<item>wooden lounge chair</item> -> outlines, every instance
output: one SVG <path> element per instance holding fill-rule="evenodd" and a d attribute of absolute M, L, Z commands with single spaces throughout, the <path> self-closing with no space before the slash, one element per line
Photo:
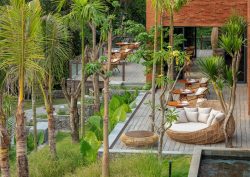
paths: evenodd
<path fill-rule="evenodd" d="M 223 129 L 224 122 L 225 118 L 214 122 L 214 123 L 208 126 L 203 125 L 204 127 L 205 128 L 200 128 L 194 131 L 187 131 L 179 130 L 175 130 L 179 128 L 171 129 L 167 130 L 166 134 L 172 139 L 179 142 L 190 144 L 201 144 L 199 145 L 206 144 L 212 144 L 224 141 L 225 139 Z M 221 106 L 218 100 L 210 100 L 203 102 L 200 106 L 200 108 L 212 108 L 212 110 L 222 111 Z M 232 137 L 235 131 L 235 123 L 234 119 L 230 119 L 227 129 L 228 134 L 231 138 Z M 189 123 L 182 123 L 185 125 L 182 127 L 187 127 Z M 199 123 L 196 124 L 199 126 Z M 212 113 L 210 112 L 210 114 L 214 114 Z"/>

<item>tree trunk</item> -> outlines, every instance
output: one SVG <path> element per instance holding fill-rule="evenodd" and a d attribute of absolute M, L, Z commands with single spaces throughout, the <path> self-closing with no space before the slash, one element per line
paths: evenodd
<path fill-rule="evenodd" d="M 47 110 L 48 120 L 48 136 L 50 152 L 52 156 L 52 158 L 56 158 L 56 134 L 55 119 L 53 114 L 54 110 L 52 103 L 51 102 L 46 106 L 48 106 Z"/>
<path fill-rule="evenodd" d="M 27 145 L 26 141 L 27 135 L 25 121 L 25 114 L 23 109 L 24 101 L 24 72 L 21 68 L 19 79 L 19 88 L 18 103 L 16 115 L 16 151 L 17 169 L 18 177 L 27 177 L 29 176 L 29 172 L 27 154 Z"/>
<path fill-rule="evenodd" d="M 109 92 L 109 80 L 107 79 L 105 80 L 104 81 L 104 112 L 103 127 L 104 125 L 103 132 L 103 158 L 102 173 L 103 171 L 102 177 L 108 177 L 109 175 L 109 148 L 108 133 L 109 135 L 108 128 L 109 120 L 108 113 L 109 115 L 108 110 Z"/>
<path fill-rule="evenodd" d="M 219 29 L 218 27 L 214 27 L 212 28 L 211 39 L 211 43 L 213 52 L 213 56 L 217 55 L 216 54 L 216 50 L 218 47 Z"/>
<path fill-rule="evenodd" d="M 71 132 L 72 142 L 74 143 L 78 143 L 79 141 L 79 118 L 77 104 L 77 98 L 75 98 L 72 96 L 71 95 L 71 99 L 70 114 L 70 122 Z"/>
<path fill-rule="evenodd" d="M 169 38 L 169 43 L 171 47 L 172 50 L 174 50 L 174 12 L 172 8 L 171 7 L 170 14 L 170 23 Z M 172 60 L 171 59 L 170 64 L 168 68 L 169 72 L 170 73 L 169 78 L 173 80 L 174 78 L 174 61 Z M 172 1 L 171 3 L 173 3 Z"/>
<path fill-rule="evenodd" d="M 36 90 L 34 80 L 32 82 L 32 111 L 33 127 L 34 143 L 34 150 L 37 151 L 38 140 L 37 139 L 37 126 L 36 111 Z"/>
<path fill-rule="evenodd" d="M 8 133 L 6 126 L 6 119 L 5 115 L 3 111 L 3 104 L 2 106 L 3 100 L 3 93 L 0 91 L 0 126 L 0 132 L 2 136 L 1 135 L 0 142 L 0 164 L 2 177 L 9 177 L 10 175 L 9 155 L 9 149 L 10 141 Z"/>
<path fill-rule="evenodd" d="M 108 137 L 109 133 L 109 95 L 109 77 L 106 77 L 104 80 L 104 109 L 103 128 L 103 152 L 102 171 L 102 177 L 109 177 L 109 141 Z M 109 72 L 110 71 L 111 61 L 112 40 L 112 30 L 111 28 L 108 34 L 108 67 L 107 72 Z"/>
<path fill-rule="evenodd" d="M 156 61 L 155 61 L 157 49 L 157 43 L 158 31 L 157 33 L 158 27 L 158 0 L 156 1 L 155 16 L 155 26 L 154 43 L 154 50 L 153 61 L 152 78 L 152 89 L 151 87 L 152 93 L 151 92 L 152 96 L 151 100 L 152 102 L 151 109 L 151 114 L 150 116 L 152 120 L 151 129 L 152 132 L 154 132 L 155 113 L 155 95 L 156 89 L 155 91 L 156 83 L 155 85 L 156 69 Z"/>
<path fill-rule="evenodd" d="M 84 29 L 82 25 L 82 35 L 81 39 L 82 47 L 82 69 L 81 76 L 82 74 L 81 83 L 81 137 L 82 139 L 85 135 L 85 52 L 84 45 L 85 47 L 84 41 L 85 37 L 84 33 Z M 83 23 L 82 24 L 83 26 Z"/>
<path fill-rule="evenodd" d="M 97 113 L 100 111 L 100 102 L 99 85 L 99 76 L 96 72 L 93 76 L 93 80 L 94 96 L 94 112 Z M 93 24 L 91 24 L 92 34 L 92 43 L 93 47 L 92 52 L 92 61 L 94 62 L 98 60 L 98 53 L 96 45 L 96 26 Z"/>

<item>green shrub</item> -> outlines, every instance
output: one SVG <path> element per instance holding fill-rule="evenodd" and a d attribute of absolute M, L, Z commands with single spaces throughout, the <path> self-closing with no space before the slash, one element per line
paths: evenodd
<path fill-rule="evenodd" d="M 75 170 L 75 168 L 79 167 L 84 165 L 84 161 L 80 153 L 79 148 L 80 150 L 80 145 L 78 144 L 72 144 L 70 134 L 68 133 L 63 133 L 59 132 L 57 135 L 57 158 L 58 159 L 54 160 L 51 158 L 48 146 L 45 147 L 41 149 L 36 152 L 32 152 L 28 157 L 29 163 L 30 176 L 35 177 L 60 177 L 64 176 L 65 173 L 69 173 Z M 16 176 L 15 166 L 14 162 L 13 165 L 11 169 L 12 175 L 12 176 Z"/>
<path fill-rule="evenodd" d="M 191 157 L 187 156 L 166 157 L 161 164 L 158 160 L 157 156 L 150 155 L 128 155 L 130 156 L 117 157 L 112 159 L 110 163 L 110 171 L 111 177 L 168 177 L 168 163 L 170 159 L 173 163 L 172 174 L 173 177 L 188 177 L 189 167 Z M 97 162 L 85 167 L 78 168 L 74 174 L 69 173 L 64 177 L 97 177 L 101 176 L 101 160 Z"/>

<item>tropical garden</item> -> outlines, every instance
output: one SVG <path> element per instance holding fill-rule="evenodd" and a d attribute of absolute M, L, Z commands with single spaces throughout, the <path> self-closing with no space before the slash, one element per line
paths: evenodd
<path fill-rule="evenodd" d="M 146 17 L 146 2 L 142 0 L 55 0 L 51 1 L 41 0 L 2 0 L 0 4 L 0 148 L 0 161 L 1 175 L 5 177 L 13 176 L 26 177 L 84 176 L 88 177 L 101 176 L 105 177 L 112 176 L 171 176 L 182 177 L 188 175 L 191 156 L 184 155 L 167 156 L 163 154 L 164 138 L 165 134 L 179 118 L 178 110 L 169 108 L 166 103 L 173 100 L 172 93 L 187 66 L 191 61 L 191 56 L 179 46 L 186 40 L 182 34 L 174 34 L 174 14 L 189 2 L 185 0 L 152 0 L 155 14 L 154 27 L 147 31 L 145 27 Z M 223 27 L 219 44 L 232 58 L 231 66 L 227 67 L 223 58 L 215 56 L 198 60 L 197 64 L 212 85 L 225 115 L 225 120 L 223 126 L 223 134 L 227 147 L 232 147 L 232 137 L 227 131 L 235 106 L 237 82 L 237 75 L 242 54 L 240 49 L 245 42 L 243 36 L 246 26 L 245 19 L 237 14 L 233 14 Z M 109 152 L 109 135 L 115 128 L 117 124 L 126 120 L 128 115 L 137 107 L 136 101 L 140 90 L 151 90 L 151 100 L 147 103 L 150 107 L 151 131 L 156 133 L 159 138 L 158 146 L 158 154 L 151 153 L 136 155 L 126 155 L 112 156 Z M 129 62 L 142 64 L 146 69 L 145 73 L 152 77 L 142 88 L 119 88 L 119 92 L 115 92 L 116 88 L 111 88 L 110 81 L 113 74 L 112 66 L 114 38 L 130 38 L 133 42 L 141 44 L 126 57 Z M 67 81 L 70 72 L 69 63 L 77 56 L 81 64 L 79 72 L 81 76 L 80 80 L 74 85 Z M 164 11 L 170 16 L 169 28 L 164 28 L 163 23 Z M 57 118 L 66 116 L 68 127 L 59 130 L 58 126 L 64 124 Z M 87 90 L 87 82 L 90 77 L 93 87 L 92 95 Z M 230 89 L 229 99 L 225 98 L 223 91 L 226 87 Z M 160 110 L 160 122 L 156 124 L 156 113 Z M 56 90 L 61 90 L 63 98 L 57 98 Z M 45 122 L 47 129 L 38 128 Z M 99 81 L 103 81 L 103 89 L 99 86 Z M 155 99 L 160 90 L 159 102 Z M 99 148 L 103 149 L 102 154 L 98 153 Z M 90 104 L 92 111 L 89 115 Z"/>

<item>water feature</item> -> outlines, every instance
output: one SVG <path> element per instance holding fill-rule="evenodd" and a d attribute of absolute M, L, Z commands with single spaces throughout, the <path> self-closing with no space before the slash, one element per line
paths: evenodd
<path fill-rule="evenodd" d="M 246 177 L 250 177 L 250 161 L 249 157 L 244 158 L 240 157 L 239 158 L 235 157 L 215 156 L 204 156 L 201 161 L 201 163 L 199 171 L 199 177 Z"/>
<path fill-rule="evenodd" d="M 250 177 L 250 150 L 236 149 L 213 148 L 196 148 L 194 151 L 191 164 L 189 173 L 189 177 Z"/>

